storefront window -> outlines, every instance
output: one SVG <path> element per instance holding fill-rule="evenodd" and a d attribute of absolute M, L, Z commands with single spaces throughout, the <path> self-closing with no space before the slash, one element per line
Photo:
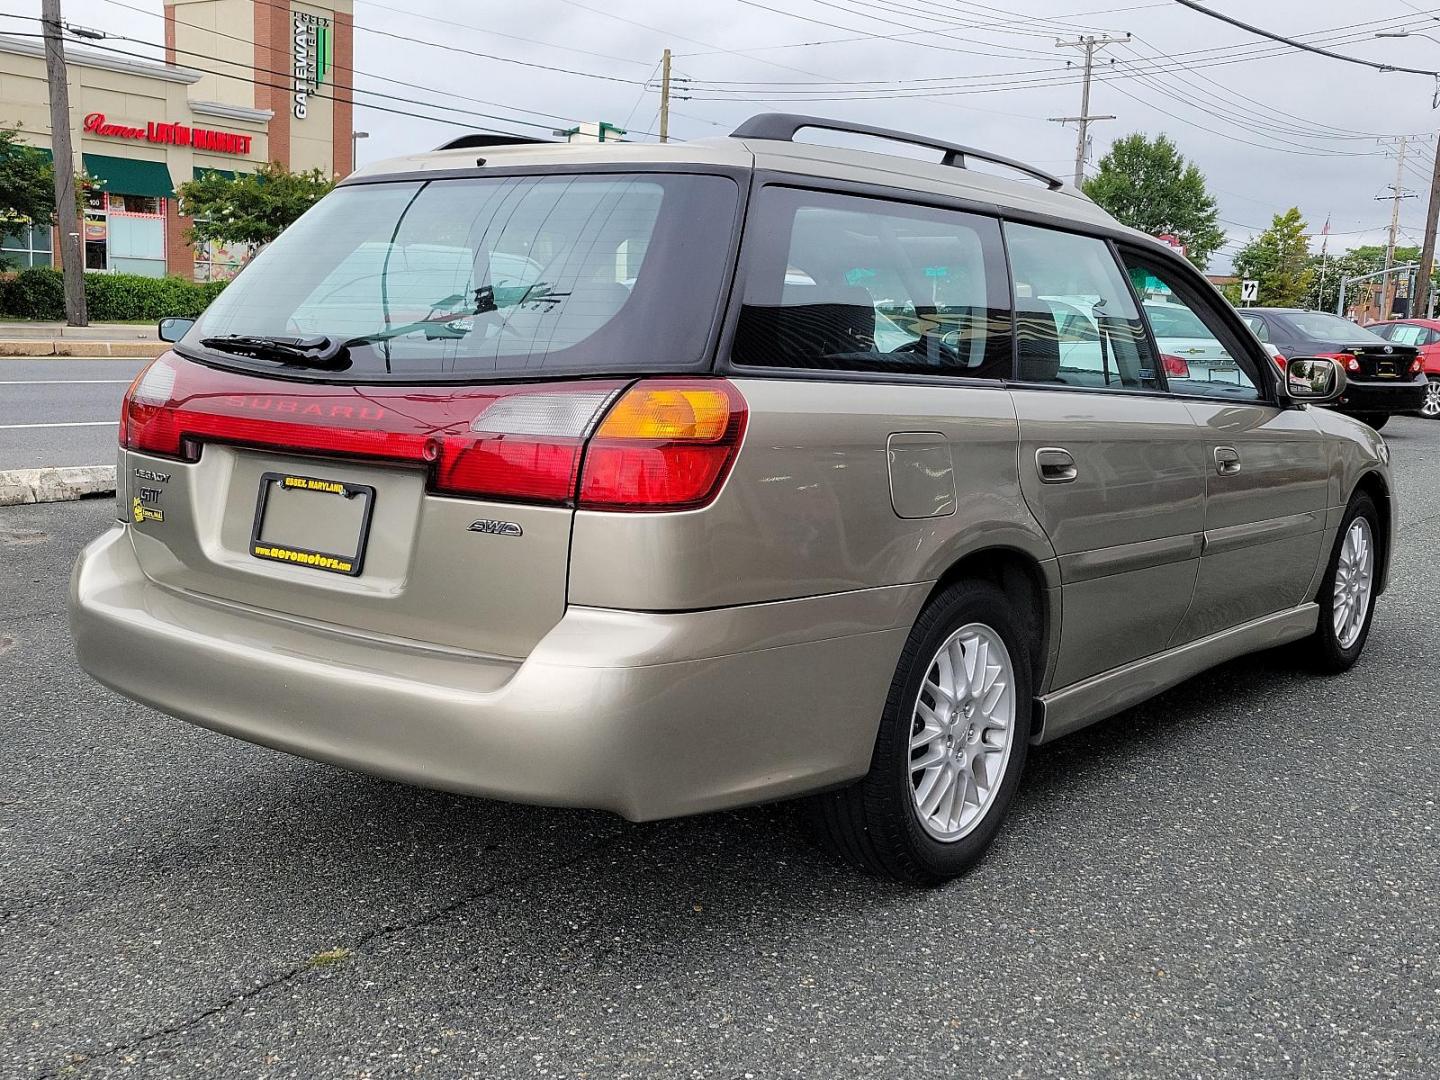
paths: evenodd
<path fill-rule="evenodd" d="M 232 279 L 255 253 L 255 245 L 241 243 L 233 244 L 207 240 L 198 242 L 194 245 L 195 267 L 194 276 L 196 281 L 218 281 Z"/>
<path fill-rule="evenodd" d="M 34 226 L 27 222 L 0 222 L 0 269 L 24 269 L 37 266 L 43 267 L 52 266 L 52 231 L 50 226 Z"/>
<path fill-rule="evenodd" d="M 156 277 L 164 276 L 166 269 L 164 200 L 149 196 L 137 196 L 91 191 L 86 196 L 85 227 L 86 268 L 90 270 L 107 270 Z"/>

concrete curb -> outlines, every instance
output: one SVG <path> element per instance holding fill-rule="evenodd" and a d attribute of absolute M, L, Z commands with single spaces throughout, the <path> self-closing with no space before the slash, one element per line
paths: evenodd
<path fill-rule="evenodd" d="M 0 471 L 0 506 L 75 500 L 114 494 L 116 483 L 116 466 L 79 466 Z"/>
<path fill-rule="evenodd" d="M 96 358 L 135 358 L 152 359 L 159 356 L 169 347 L 167 343 L 158 341 L 100 341 L 48 339 L 2 339 L 0 343 L 0 357 L 42 358 L 47 357 Z"/>

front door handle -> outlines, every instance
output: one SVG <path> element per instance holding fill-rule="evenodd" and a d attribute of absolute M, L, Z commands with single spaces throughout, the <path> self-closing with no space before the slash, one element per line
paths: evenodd
<path fill-rule="evenodd" d="M 1053 447 L 1044 447 L 1037 450 L 1035 456 L 1037 469 L 1043 483 L 1056 484 L 1069 483 L 1075 481 L 1078 475 L 1078 470 L 1072 455 L 1066 449 Z"/>
<path fill-rule="evenodd" d="M 1241 459 L 1237 450 L 1232 447 L 1220 446 L 1215 448 L 1214 455 L 1217 473 L 1222 476 L 1238 474 L 1241 470 Z"/>

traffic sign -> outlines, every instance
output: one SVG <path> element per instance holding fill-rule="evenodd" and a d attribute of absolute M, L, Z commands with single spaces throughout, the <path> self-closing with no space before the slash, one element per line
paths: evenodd
<path fill-rule="evenodd" d="M 1258 301 L 1259 284 L 1258 280 L 1250 279 L 1246 279 L 1241 282 L 1240 298 L 1243 303 L 1254 303 Z"/>

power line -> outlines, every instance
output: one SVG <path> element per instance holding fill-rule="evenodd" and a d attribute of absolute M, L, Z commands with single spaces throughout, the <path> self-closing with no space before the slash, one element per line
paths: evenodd
<path fill-rule="evenodd" d="M 365 102 L 355 102 L 357 106 L 380 112 L 445 124 L 454 127 L 466 127 L 502 134 L 514 134 L 504 129 L 481 124 L 470 124 L 452 117 L 441 117 Z M 289 80 L 293 80 L 293 72 L 278 72 L 187 50 L 176 49 L 179 54 L 199 56 L 211 62 L 246 68 L 256 73 L 282 76 Z M 423 108 L 440 109 L 464 114 L 488 116 L 469 110 L 369 91 L 351 89 L 352 91 L 385 97 Z M 223 77 L 256 86 L 289 91 L 293 85 L 292 81 L 279 82 L 245 77 L 237 74 L 224 74 Z M 102 45 L 87 40 L 86 48 L 144 61 L 154 61 L 151 56 L 133 51 Z M 548 127 L 516 118 L 503 118 L 507 123 L 531 127 Z M 155 43 L 116 35 L 117 39 L 134 42 L 152 48 L 162 48 Z M 323 100 L 336 100 L 334 93 L 316 92 L 311 97 Z M 23 38 L 36 38 L 42 35 L 31 33 L 13 33 L 10 37 Z M 31 18 L 26 16 L 8 16 L 18 18 Z"/>
<path fill-rule="evenodd" d="M 355 76 L 361 76 L 381 82 L 480 104 L 503 108 L 568 123 L 573 122 L 572 118 L 519 106 L 511 106 L 501 102 L 473 97 L 449 90 L 392 78 L 335 62 L 333 66 L 335 71 L 348 72 Z M 191 28 L 213 36 L 252 46 L 256 44 L 252 39 L 186 23 Z M 102 0 L 112 6 L 158 18 L 164 17 L 156 13 L 121 0 Z M 149 45 L 146 41 L 120 34 L 113 34 L 107 31 L 104 36 L 114 39 Z M 553 127 L 553 124 L 538 124 L 478 113 L 475 115 L 488 116 L 543 129 Z M 381 92 L 353 86 L 354 92 L 377 96 Z M 431 107 L 450 108 L 442 103 L 420 102 L 416 100 L 415 104 Z M 220 78 L 235 78 L 235 76 L 216 72 Z M 361 107 L 370 107 L 366 102 L 356 102 Z M 396 100 L 407 101 L 412 100 L 398 96 Z M 287 74 L 270 70 L 270 74 Z M 188 51 L 186 55 L 199 55 Z M 25 16 L 12 16 L 20 19 Z M 234 62 L 221 60 L 226 63 Z"/>
<path fill-rule="evenodd" d="M 1302 50 L 1381 71 L 1392 71 L 1436 77 L 1440 77 L 1440 71 L 1413 68 L 1385 64 L 1350 56 L 1319 47 L 1263 29 L 1205 7 L 1194 0 L 1174 0 L 1183 6 L 1256 35 Z"/>

